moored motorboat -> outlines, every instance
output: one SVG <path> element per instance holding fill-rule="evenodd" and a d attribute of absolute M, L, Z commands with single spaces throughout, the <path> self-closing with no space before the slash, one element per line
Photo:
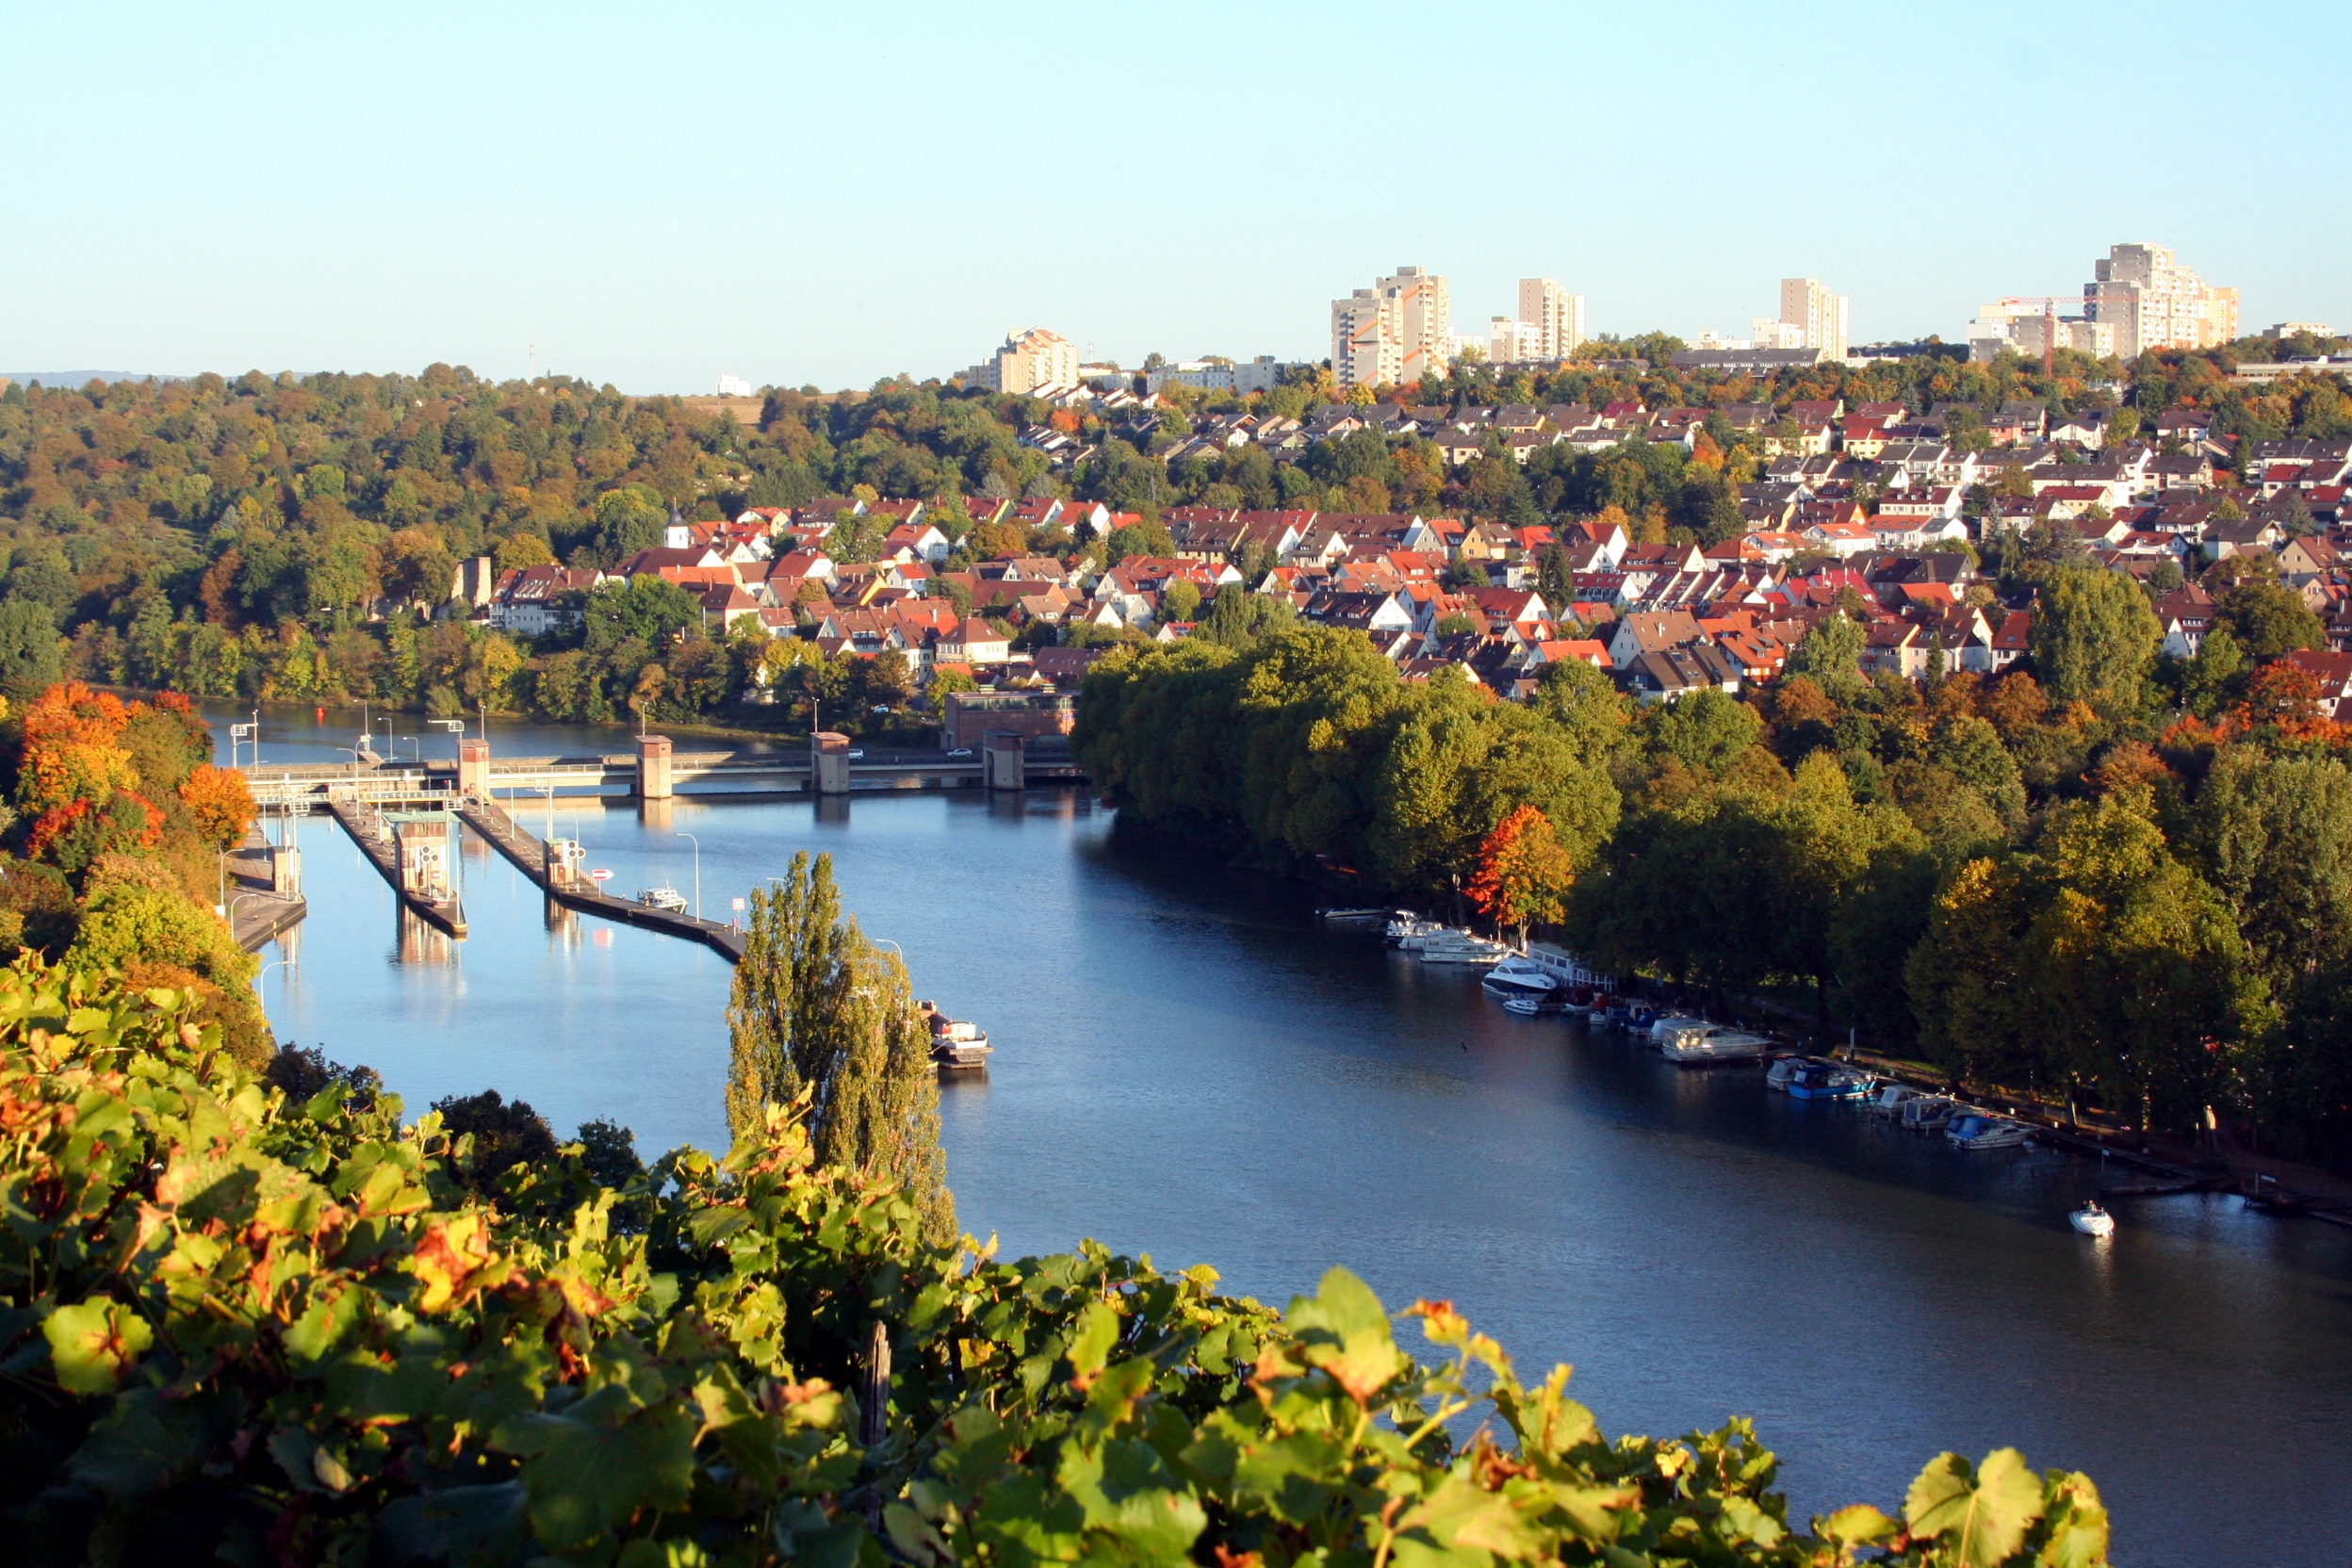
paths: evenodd
<path fill-rule="evenodd" d="M 1481 978 L 1481 986 L 1507 996 L 1521 995 L 1546 997 L 1559 988 L 1557 979 L 1540 965 L 1524 956 L 1513 954 L 1499 962 Z"/>
<path fill-rule="evenodd" d="M 2027 1140 L 2031 1131 L 2024 1124 L 1980 1111 L 1969 1111 L 1955 1116 L 1945 1131 L 1945 1138 L 1956 1148 L 1972 1151 L 2019 1146 Z"/>
<path fill-rule="evenodd" d="M 1793 1100 L 1858 1101 L 1868 1097 L 1875 1081 L 1870 1074 L 1860 1070 L 1826 1061 L 1803 1064 L 1791 1076 L 1784 1087 Z"/>
<path fill-rule="evenodd" d="M 2105 1237 L 2113 1234 L 2115 1228 L 2114 1217 L 2094 1200 L 2088 1201 L 2069 1214 L 2069 1222 L 2072 1228 L 2079 1233 L 2097 1237 Z"/>
<path fill-rule="evenodd" d="M 1888 1082 L 1880 1085 L 1868 1101 L 1868 1107 L 1875 1114 L 1889 1117 L 1900 1116 L 1903 1105 L 1911 1101 L 1922 1097 L 1925 1092 L 1912 1086 Z"/>
<path fill-rule="evenodd" d="M 1778 1092 L 1786 1092 L 1796 1072 L 1805 1065 L 1805 1058 L 1791 1054 L 1776 1057 L 1771 1061 L 1765 1082 L 1767 1088 Z"/>
<path fill-rule="evenodd" d="M 928 1014 L 932 1040 L 931 1056 L 936 1065 L 945 1070 L 972 1070 L 985 1068 L 993 1050 L 987 1034 L 972 1021 L 951 1019 L 926 1003 L 920 1004 Z"/>
<path fill-rule="evenodd" d="M 635 901 L 646 907 L 667 912 L 682 912 L 688 908 L 690 901 L 674 888 L 660 887 L 638 890 Z"/>
<path fill-rule="evenodd" d="M 1350 922 L 1357 921 L 1386 921 L 1410 912 L 1380 908 L 1326 908 L 1316 911 L 1318 920 Z"/>
<path fill-rule="evenodd" d="M 1417 952 L 1424 963 L 1474 966 L 1497 964 L 1511 955 L 1511 950 L 1500 943 L 1481 939 L 1465 932 L 1442 930 L 1437 934 L 1425 939 Z"/>
<path fill-rule="evenodd" d="M 1389 921 L 1384 927 L 1384 937 L 1390 943 L 1407 951 L 1418 951 L 1429 938 L 1446 932 L 1448 928 L 1441 923 L 1422 919 L 1410 911 L 1400 911 L 1396 919 Z"/>
<path fill-rule="evenodd" d="M 1708 1027 L 1707 1021 L 1693 1015 L 1668 1012 L 1656 1015 L 1643 1032 L 1646 1036 L 1647 1043 L 1654 1049 L 1660 1049 L 1670 1039 L 1682 1031 Z"/>
<path fill-rule="evenodd" d="M 1947 1095 L 1922 1095 L 1903 1102 L 1896 1111 L 1899 1125 L 1905 1131 L 1933 1134 L 1943 1131 L 1959 1110 L 1957 1103 Z"/>
<path fill-rule="evenodd" d="M 1699 1067 L 1759 1061 L 1772 1047 L 1768 1037 L 1718 1025 L 1683 1031 L 1670 1037 L 1660 1052 L 1668 1061 L 1681 1067 Z"/>
<path fill-rule="evenodd" d="M 1537 994 L 1522 992 L 1511 995 L 1505 998 L 1502 1004 L 1505 1009 L 1516 1015 L 1531 1017 L 1546 1011 L 1554 1010 L 1552 1005 Z"/>

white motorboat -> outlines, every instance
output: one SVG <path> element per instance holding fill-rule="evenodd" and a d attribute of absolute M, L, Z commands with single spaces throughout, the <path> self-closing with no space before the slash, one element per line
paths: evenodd
<path fill-rule="evenodd" d="M 1497 964 L 1511 955 L 1511 950 L 1501 943 L 1489 940 L 1462 932 L 1442 931 L 1424 940 L 1418 951 L 1421 960 L 1426 963 L 1479 966 Z"/>
<path fill-rule="evenodd" d="M 1418 951 L 1430 937 L 1446 933 L 1449 929 L 1441 923 L 1423 919 L 1405 910 L 1384 926 L 1384 938 L 1392 944 L 1405 951 Z"/>
<path fill-rule="evenodd" d="M 1956 1148 L 1972 1151 L 2019 1146 L 2030 1136 L 2030 1129 L 2024 1124 L 1979 1111 L 1970 1111 L 1955 1116 L 1945 1131 L 1945 1138 Z"/>
<path fill-rule="evenodd" d="M 2079 1233 L 2097 1237 L 2104 1237 L 2112 1235 L 2115 1228 L 2115 1218 L 2095 1200 L 2090 1200 L 2069 1214 L 2069 1222 L 2072 1228 Z"/>
<path fill-rule="evenodd" d="M 1923 1094 L 1903 1102 L 1895 1112 L 1900 1126 L 1906 1131 L 1931 1134 L 1944 1130 L 1961 1108 L 1949 1096 Z"/>
<path fill-rule="evenodd" d="M 1557 978 L 1543 966 L 1527 956 L 1514 954 L 1503 960 L 1482 977 L 1481 984 L 1487 988 L 1509 996 L 1521 995 L 1546 997 L 1560 986 Z"/>
<path fill-rule="evenodd" d="M 1889 1117 L 1899 1116 L 1903 1105 L 1911 1101 L 1923 1097 L 1926 1092 L 1914 1086 L 1898 1083 L 1886 1083 L 1881 1085 L 1866 1103 L 1874 1114 Z"/>
<path fill-rule="evenodd" d="M 1772 1042 L 1764 1037 L 1717 1025 L 1681 1031 L 1666 1042 L 1661 1053 L 1667 1061 L 1682 1067 L 1697 1067 L 1760 1060 L 1771 1048 Z"/>
<path fill-rule="evenodd" d="M 1658 1049 L 1677 1035 L 1687 1030 L 1708 1027 L 1707 1021 L 1694 1016 L 1676 1013 L 1667 1013 L 1659 1016 L 1649 1027 L 1646 1039 L 1653 1049 Z"/>
<path fill-rule="evenodd" d="M 1767 1089 L 1785 1093 L 1800 1069 L 1805 1065 L 1805 1058 L 1793 1055 L 1785 1055 L 1775 1059 L 1771 1063 L 1765 1081 Z"/>
<path fill-rule="evenodd" d="M 668 912 L 684 912 L 689 906 L 689 900 L 674 888 L 659 887 L 654 889 L 639 890 L 635 900 L 644 906 Z"/>
<path fill-rule="evenodd" d="M 1522 992 L 1511 995 L 1503 1001 L 1503 1007 L 1515 1015 L 1532 1017 L 1546 1010 L 1547 1003 L 1537 994 Z"/>
<path fill-rule="evenodd" d="M 993 1050 L 988 1037 L 977 1025 L 970 1021 L 951 1019 L 934 1009 L 930 1014 L 933 1061 L 943 1070 L 964 1070 L 984 1069 Z"/>

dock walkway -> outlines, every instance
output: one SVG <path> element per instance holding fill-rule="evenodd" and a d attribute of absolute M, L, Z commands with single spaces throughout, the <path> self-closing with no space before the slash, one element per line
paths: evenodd
<path fill-rule="evenodd" d="M 330 796 L 323 803 L 325 808 L 369 858 L 403 905 L 424 921 L 459 939 L 466 935 L 466 925 L 461 906 L 446 908 L 411 894 L 401 885 L 395 847 L 388 835 L 376 831 L 376 813 L 365 806 Z"/>
<path fill-rule="evenodd" d="M 270 844 L 258 825 L 249 827 L 241 845 L 228 853 L 224 869 L 230 924 L 233 938 L 246 953 L 255 953 L 305 918 L 307 902 L 300 896 L 283 896 L 273 892 L 270 859 Z"/>
<path fill-rule="evenodd" d="M 701 942 L 733 962 L 741 962 L 744 950 L 743 934 L 732 926 L 664 910 L 574 887 L 549 885 L 545 843 L 519 826 L 509 813 L 494 801 L 474 800 L 462 804 L 457 814 L 466 825 L 500 852 L 557 903 L 580 912 Z"/>

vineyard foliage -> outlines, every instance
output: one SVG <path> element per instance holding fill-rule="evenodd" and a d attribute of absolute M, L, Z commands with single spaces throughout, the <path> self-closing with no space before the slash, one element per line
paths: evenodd
<path fill-rule="evenodd" d="M 130 990 L 111 972 L 70 972 L 25 955 L 0 975 L 0 1117 L 7 1204 L 0 1244 L 0 1350 L 6 1372 L 0 1537 L 10 1563 L 525 1564 L 1176 1562 L 1483 1568 L 1500 1562 L 1837 1564 L 1867 1550 L 1902 1563 L 2091 1565 L 2104 1561 L 2106 1519 L 2088 1479 L 2030 1471 L 2015 1452 L 1932 1462 L 1892 1515 L 1861 1505 L 1795 1527 L 1772 1487 L 1775 1463 L 1743 1422 L 1676 1441 L 1605 1440 L 1559 1369 L 1532 1385 L 1445 1302 L 1412 1307 L 1428 1360 L 1408 1353 L 1372 1292 L 1341 1270 L 1283 1315 L 1216 1293 L 1209 1269 L 1169 1275 L 1102 1250 L 1005 1264 L 988 1248 L 926 1246 L 918 1211 L 893 1188 L 815 1165 L 794 1110 L 776 1108 L 723 1160 L 680 1150 L 618 1193 L 591 1177 L 580 1145 L 502 1176 L 493 1201 L 472 1192 L 470 1141 L 348 1077 L 299 1103 L 247 1073 L 172 989 Z M 861 1420 L 865 1346 L 886 1325 L 892 1365 L 881 1421 Z"/>

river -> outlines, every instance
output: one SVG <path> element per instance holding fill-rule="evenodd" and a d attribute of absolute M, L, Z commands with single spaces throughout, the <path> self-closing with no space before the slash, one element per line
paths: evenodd
<path fill-rule="evenodd" d="M 2340 1564 L 2352 1526 L 2352 1232 L 2249 1214 L 2225 1196 L 2124 1201 L 2110 1242 L 2072 1233 L 2065 1212 L 2103 1182 L 2099 1161 L 2047 1150 L 1960 1154 L 1854 1110 L 1766 1094 L 1756 1072 L 1682 1073 L 1609 1033 L 1506 1014 L 1467 976 L 1427 969 L 1363 933 L 1317 925 L 1306 891 L 1130 842 L 1081 791 L 988 800 L 980 792 L 860 797 L 844 806 L 680 799 L 650 822 L 629 802 L 556 804 L 557 822 L 623 890 L 671 883 L 716 917 L 801 849 L 831 853 L 847 910 L 906 951 L 918 993 L 987 1026 L 999 1049 L 986 1080 L 943 1086 L 942 1129 L 962 1226 L 1017 1255 L 1069 1249 L 1085 1235 L 1173 1266 L 1210 1262 L 1230 1289 L 1282 1303 L 1342 1263 L 1392 1303 L 1448 1296 L 1533 1376 L 1562 1360 L 1606 1430 L 1674 1433 L 1745 1413 L 1777 1453 L 1797 1516 L 1857 1499 L 1892 1507 L 1927 1457 L 2017 1444 L 2034 1464 L 2089 1471 L 2115 1514 L 2118 1563 Z M 400 920 L 388 889 L 331 821 L 300 825 L 310 916 L 262 982 L 280 1036 L 377 1069 L 410 1105 L 492 1086 L 532 1103 L 564 1135 L 593 1116 L 626 1122 L 647 1156 L 682 1142 L 722 1146 L 727 964 L 698 945 L 582 918 L 548 922 L 537 889 L 470 837 L 463 862 L 469 937 L 456 944 Z M 356 716 L 264 713 L 265 760 L 326 761 Z M 492 724 L 499 755 L 626 749 L 620 734 Z M 517 813 L 544 832 L 544 801 Z"/>

